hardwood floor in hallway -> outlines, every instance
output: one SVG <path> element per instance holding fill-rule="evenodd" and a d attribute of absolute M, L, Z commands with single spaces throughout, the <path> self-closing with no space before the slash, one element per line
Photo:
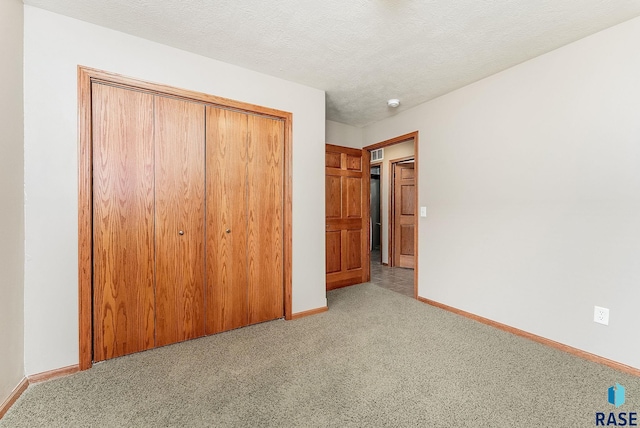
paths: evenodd
<path fill-rule="evenodd" d="M 406 268 L 384 266 L 380 261 L 380 251 L 371 251 L 371 278 L 370 282 L 379 286 L 410 297 L 414 298 L 414 270 Z"/>

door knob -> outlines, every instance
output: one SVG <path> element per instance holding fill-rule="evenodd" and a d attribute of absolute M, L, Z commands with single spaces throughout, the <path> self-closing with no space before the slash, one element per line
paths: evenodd
<path fill-rule="evenodd" d="M 184 235 L 184 231 L 182 230 L 181 229 L 178 233 L 180 234 L 178 235 Z"/>
<path fill-rule="evenodd" d="M 231 232 L 231 230 L 230 229 L 226 229 L 226 232 L 227 234 Z"/>

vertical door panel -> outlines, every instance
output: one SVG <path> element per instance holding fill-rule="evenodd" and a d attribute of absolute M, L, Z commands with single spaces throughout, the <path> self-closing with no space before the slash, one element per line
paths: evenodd
<path fill-rule="evenodd" d="M 340 272 L 342 265 L 341 261 L 342 257 L 341 248 L 341 231 L 336 231 L 326 232 L 326 270 L 327 274 L 331 273 Z"/>
<path fill-rule="evenodd" d="M 347 230 L 347 269 L 351 270 L 358 269 L 362 269 L 362 244 L 361 246 L 362 238 L 362 230 Z"/>
<path fill-rule="evenodd" d="M 401 256 L 414 256 L 414 224 L 402 224 L 400 231 L 400 252 Z"/>
<path fill-rule="evenodd" d="M 283 288 L 283 178 L 284 121 L 253 115 L 249 115 L 248 120 L 249 136 L 247 150 L 247 197 L 248 229 L 247 244 L 248 270 L 249 324 L 256 323 L 283 317 L 284 313 Z"/>
<path fill-rule="evenodd" d="M 207 253 L 206 257 L 207 273 L 206 300 L 206 334 L 212 334 L 244 326 L 248 324 L 247 263 L 247 216 L 246 212 L 247 162 L 247 114 L 220 109 L 207 106 L 206 110 L 207 124 L 206 147 L 206 241 Z"/>
<path fill-rule="evenodd" d="M 334 218 L 338 219 L 341 218 L 342 212 L 342 189 L 341 191 L 342 181 L 340 176 L 326 176 L 325 181 L 325 193 L 326 215 L 327 218 Z"/>
<path fill-rule="evenodd" d="M 394 226 L 393 235 L 393 262 L 394 266 L 409 268 L 413 268 L 415 264 L 414 250 L 415 206 L 415 172 L 413 163 L 406 164 L 394 164 L 394 205 L 393 222 Z"/>
<path fill-rule="evenodd" d="M 362 176 L 358 177 L 343 177 L 342 179 L 346 184 L 346 193 L 344 196 L 344 205 L 347 209 L 346 218 L 354 218 L 361 219 L 362 217 L 363 196 L 362 181 L 363 181 Z"/>
<path fill-rule="evenodd" d="M 94 318 L 93 322 L 94 362 L 148 349 L 154 347 L 154 236 L 153 95 L 99 84 L 92 84 L 93 158 L 93 301 Z"/>
<path fill-rule="evenodd" d="M 369 185 L 368 180 L 368 171 L 369 157 L 363 157 L 361 150 L 331 145 L 326 145 L 325 170 L 326 192 L 325 196 L 326 210 L 326 279 L 327 289 L 331 289 L 361 283 L 368 280 L 369 270 L 369 232 L 368 228 L 369 212 L 369 203 L 365 192 Z"/>
<path fill-rule="evenodd" d="M 155 132 L 156 234 L 156 347 L 204 335 L 204 190 L 205 170 L 204 166 L 205 140 L 204 105 L 165 97 L 156 97 Z"/>

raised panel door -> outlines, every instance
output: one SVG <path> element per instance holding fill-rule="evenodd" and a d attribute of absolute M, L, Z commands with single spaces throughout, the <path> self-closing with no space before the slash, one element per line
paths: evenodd
<path fill-rule="evenodd" d="M 326 253 L 326 285 L 328 290 L 364 282 L 368 280 L 369 270 L 368 231 L 369 206 L 365 191 L 368 187 L 368 170 L 369 158 L 362 155 L 362 150 L 331 145 L 326 145 L 325 164 L 325 212 L 326 231 L 325 235 Z"/>
<path fill-rule="evenodd" d="M 393 237 L 393 262 L 394 266 L 409 268 L 415 268 L 414 245 L 415 237 L 414 233 L 415 227 L 415 172 L 413 163 L 406 164 L 394 164 L 393 172 L 394 174 L 394 214 L 393 222 L 394 226 Z"/>

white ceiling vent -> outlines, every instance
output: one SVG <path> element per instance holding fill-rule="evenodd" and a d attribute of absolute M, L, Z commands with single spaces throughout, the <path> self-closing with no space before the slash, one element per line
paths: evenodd
<path fill-rule="evenodd" d="M 379 161 L 383 159 L 384 149 L 382 148 L 374 150 L 371 151 L 371 162 L 375 162 Z"/>

